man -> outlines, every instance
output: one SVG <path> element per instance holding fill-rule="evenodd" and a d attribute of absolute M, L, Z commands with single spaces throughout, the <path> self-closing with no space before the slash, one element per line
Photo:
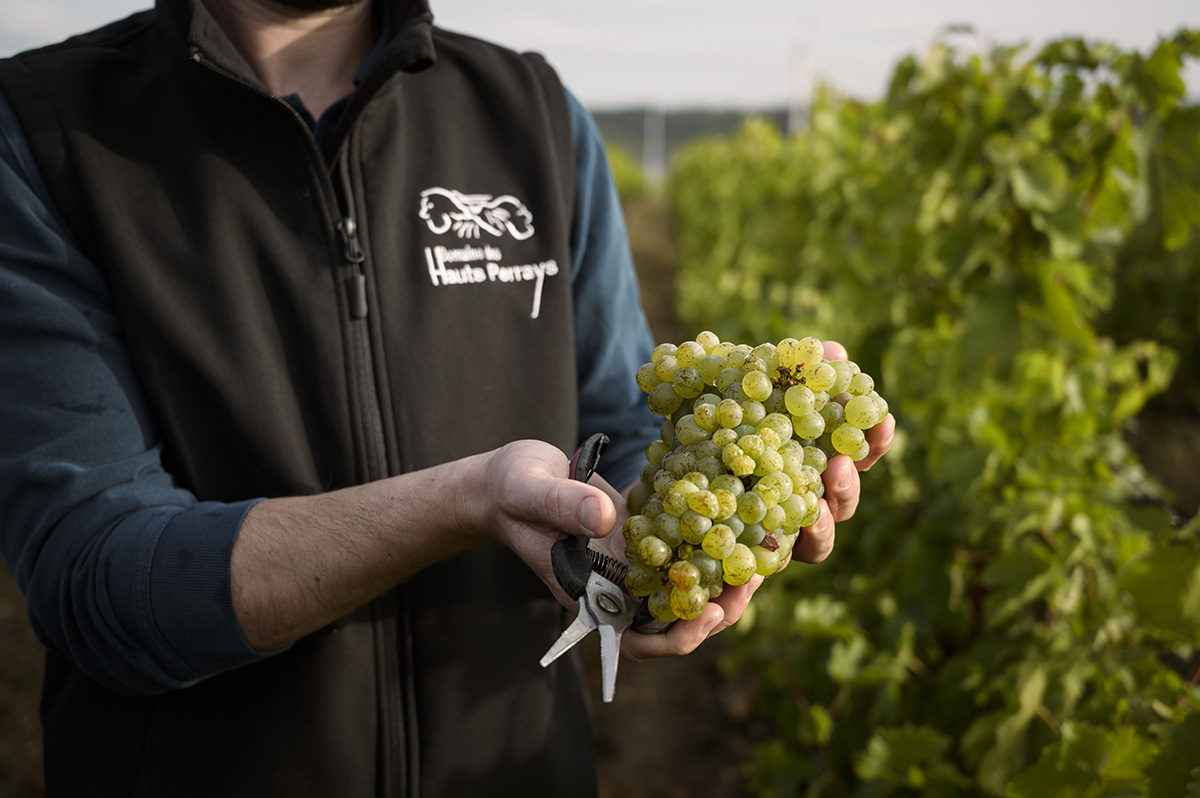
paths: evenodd
<path fill-rule="evenodd" d="M 633 481 L 655 427 L 631 378 L 651 346 L 601 144 L 589 120 L 543 61 L 433 28 L 424 2 L 326 3 L 316 0 L 160 0 L 156 8 L 63 44 L 0 62 L 0 217 L 0 401 L 8 416 L 0 445 L 0 546 L 28 599 L 31 621 L 48 650 L 43 714 L 49 795 L 292 796 L 589 795 L 595 782 L 586 696 L 576 661 L 541 669 L 537 661 L 565 624 L 547 554 L 558 531 L 592 537 L 618 551 L 619 487 Z M 739 617 L 754 588 L 728 590 L 704 615 L 658 636 L 625 635 L 627 658 L 683 654 Z M 803 536 L 795 555 L 816 562 L 833 546 L 833 520 L 850 516 L 858 499 L 857 472 L 840 459 L 828 474 L 826 520 Z M 614 437 L 595 486 L 568 480 L 566 452 L 595 430 Z"/>

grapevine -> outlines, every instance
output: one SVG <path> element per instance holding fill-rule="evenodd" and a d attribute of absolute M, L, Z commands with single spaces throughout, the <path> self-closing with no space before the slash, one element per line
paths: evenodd
<path fill-rule="evenodd" d="M 720 595 L 726 585 L 744 585 L 756 575 L 767 577 L 785 569 L 801 529 L 818 521 L 824 489 L 822 478 L 829 458 L 842 453 L 859 462 L 871 452 L 864 433 L 888 416 L 888 403 L 875 389 L 874 380 L 850 360 L 826 360 L 823 343 L 815 337 L 789 338 L 753 346 L 722 341 L 708 330 L 689 342 L 659 344 L 635 376 L 651 410 L 664 418 L 660 438 L 648 446 L 640 481 L 629 494 L 630 516 L 623 528 L 630 567 L 624 580 L 629 593 L 645 598 L 650 614 L 661 623 L 698 617 L 708 601 Z"/>

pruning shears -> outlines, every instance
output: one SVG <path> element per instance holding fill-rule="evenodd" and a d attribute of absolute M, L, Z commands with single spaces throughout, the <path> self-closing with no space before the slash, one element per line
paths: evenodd
<path fill-rule="evenodd" d="M 599 630 L 603 697 L 604 702 L 611 702 L 614 695 L 622 632 L 631 627 L 637 632 L 654 633 L 665 631 L 669 626 L 653 619 L 641 600 L 626 593 L 621 586 L 627 567 L 623 562 L 588 547 L 588 538 L 568 535 L 555 542 L 551 550 L 551 562 L 556 579 L 567 594 L 578 602 L 578 615 L 541 659 L 540 664 L 545 668 L 594 630 Z M 594 473 L 600 457 L 608 447 L 609 437 L 598 432 L 586 440 L 576 451 L 570 462 L 570 478 L 586 483 Z"/>

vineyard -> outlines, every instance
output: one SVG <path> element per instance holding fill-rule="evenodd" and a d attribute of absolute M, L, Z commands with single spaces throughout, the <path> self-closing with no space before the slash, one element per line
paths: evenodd
<path fill-rule="evenodd" d="M 867 104 L 819 91 L 806 130 L 786 137 L 768 120 L 751 121 L 732 135 L 700 140 L 679 150 L 660 198 L 650 198 L 635 164 L 614 154 L 649 313 L 658 339 L 680 341 L 703 330 L 746 343 L 812 335 L 838 340 L 877 382 L 899 424 L 893 450 L 863 478 L 863 501 L 827 562 L 792 566 L 766 582 L 742 622 L 693 657 L 623 666 L 617 702 L 597 709 L 602 796 L 873 798 L 1102 798 L 1200 798 L 1200 487 L 1200 114 L 1180 77 L 1185 60 L 1200 58 L 1200 32 L 1179 31 L 1145 54 L 1072 38 L 1045 46 L 963 51 L 952 37 L 897 65 L 885 99 Z M 13 653 L 0 670 L 0 794 L 40 795 L 36 710 L 40 656 L 8 574 L 0 573 L 0 646 Z"/>
<path fill-rule="evenodd" d="M 723 662 L 729 674 L 754 674 L 757 713 L 774 732 L 756 747 L 746 774 L 753 794 L 768 796 L 1142 796 L 1172 798 L 1200 794 L 1200 572 L 1194 502 L 1177 487 L 1193 478 L 1162 467 L 1163 440 L 1147 442 L 1146 429 L 1184 441 L 1200 406 L 1200 108 L 1186 101 L 1181 64 L 1200 55 L 1200 36 L 1183 30 L 1144 54 L 1078 40 L 1060 40 L 1037 51 L 1016 47 L 961 53 L 947 40 L 897 66 L 885 99 L 868 105 L 820 92 L 807 129 L 786 139 L 767 122 L 750 122 L 734 135 L 697 142 L 677 156 L 664 192 L 674 215 L 677 251 L 675 310 L 685 328 L 749 342 L 812 334 L 841 341 L 887 395 L 900 430 L 893 451 L 864 478 L 864 499 L 830 559 L 820 566 L 793 566 L 763 586 Z"/>

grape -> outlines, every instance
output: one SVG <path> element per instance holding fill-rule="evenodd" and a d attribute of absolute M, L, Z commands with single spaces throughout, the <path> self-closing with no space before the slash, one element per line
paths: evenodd
<path fill-rule="evenodd" d="M 734 549 L 737 543 L 737 537 L 729 526 L 722 524 L 717 524 L 712 527 L 704 537 L 702 543 L 702 548 L 705 553 L 718 560 L 724 560 Z"/>
<path fill-rule="evenodd" d="M 698 585 L 700 581 L 700 573 L 698 567 L 686 560 L 676 560 L 670 567 L 667 573 L 667 579 L 673 587 L 686 590 Z"/>
<path fill-rule="evenodd" d="M 655 522 L 651 519 L 643 515 L 634 515 L 627 519 L 622 528 L 622 532 L 626 543 L 636 543 L 645 537 L 656 534 L 656 529 Z"/>
<path fill-rule="evenodd" d="M 782 442 L 791 440 L 794 430 L 793 424 L 790 418 L 782 413 L 776 412 L 767 415 L 758 425 L 761 434 L 762 429 L 766 427 L 774 430 Z M 779 449 L 778 445 L 772 448 Z"/>
<path fill-rule="evenodd" d="M 761 523 L 764 529 L 769 532 L 773 532 L 781 528 L 785 524 L 786 513 L 784 509 L 776 503 L 768 508 L 766 515 Z"/>
<path fill-rule="evenodd" d="M 682 417 L 676 425 L 675 430 L 676 436 L 682 445 L 693 445 L 708 439 L 712 434 L 703 428 L 697 423 L 693 414 L 689 414 Z"/>
<path fill-rule="evenodd" d="M 756 562 L 756 574 L 766 577 L 778 571 L 781 563 L 780 549 L 773 551 L 755 545 L 751 550 Z"/>
<path fill-rule="evenodd" d="M 766 445 L 760 435 L 754 434 L 741 436 L 736 445 L 745 453 L 753 457 L 762 455 L 766 449 Z"/>
<path fill-rule="evenodd" d="M 712 518 L 722 520 L 735 514 L 737 509 L 737 494 L 730 490 L 718 487 L 711 491 L 717 500 L 718 506 L 718 513 Z M 718 480 L 722 476 L 728 475 L 719 475 Z"/>
<path fill-rule="evenodd" d="M 725 582 L 731 585 L 740 585 L 748 583 L 756 573 L 757 567 L 757 561 L 751 549 L 744 544 L 737 543 L 728 555 L 722 559 L 722 566 Z"/>
<path fill-rule="evenodd" d="M 677 350 L 676 345 L 669 343 L 661 343 L 654 348 L 651 357 L 651 362 L 657 363 L 657 361 L 666 355 L 672 355 L 672 357 Z"/>
<path fill-rule="evenodd" d="M 695 340 L 703 347 L 705 351 L 711 353 L 715 348 L 721 344 L 719 336 L 711 331 L 703 331 L 697 335 Z"/>
<path fill-rule="evenodd" d="M 717 405 L 710 403 L 698 403 L 694 406 L 693 413 L 695 423 L 702 429 L 710 433 L 722 428 L 719 422 L 717 412 Z"/>
<path fill-rule="evenodd" d="M 771 378 L 764 372 L 755 370 L 746 372 L 742 381 L 742 387 L 748 398 L 761 402 L 770 396 L 772 388 Z"/>
<path fill-rule="evenodd" d="M 766 514 L 767 505 L 762 496 L 758 493 L 751 491 L 738 497 L 738 516 L 747 524 L 760 522 Z"/>
<path fill-rule="evenodd" d="M 737 536 L 737 542 L 742 543 L 748 546 L 755 546 L 762 542 L 768 532 L 762 524 L 749 524 L 744 526 L 742 533 Z"/>
<path fill-rule="evenodd" d="M 803 355 L 800 349 L 800 342 L 794 338 L 783 338 L 776 346 L 776 354 L 778 359 L 779 365 L 784 368 L 792 369 L 801 363 Z"/>
<path fill-rule="evenodd" d="M 695 368 L 699 363 L 707 354 L 702 344 L 695 341 L 687 341 L 679 345 L 674 355 L 679 363 L 681 367 L 691 367 Z"/>
<path fill-rule="evenodd" d="M 743 454 L 732 459 L 728 466 L 730 472 L 739 477 L 749 477 L 754 473 L 756 466 L 754 459 L 748 455 Z"/>
<path fill-rule="evenodd" d="M 879 409 L 878 417 L 881 420 L 886 417 L 889 411 L 889 406 L 886 400 L 880 395 L 876 391 L 872 391 L 869 395 L 872 399 L 874 399 Z"/>
<path fill-rule="evenodd" d="M 648 397 L 648 407 L 654 413 L 661 416 L 669 416 L 677 410 L 682 404 L 683 398 L 677 394 L 670 382 L 663 382 L 653 388 Z"/>
<path fill-rule="evenodd" d="M 797 346 L 800 364 L 805 364 L 820 360 L 824 358 L 824 346 L 820 339 L 810 336 L 799 340 Z"/>
<path fill-rule="evenodd" d="M 803 448 L 803 464 L 813 467 L 819 474 L 823 474 L 827 465 L 828 455 L 824 450 L 816 446 L 807 446 Z"/>
<path fill-rule="evenodd" d="M 723 394 L 727 389 L 734 385 L 740 385 L 744 376 L 743 372 L 740 368 L 726 367 L 718 373 L 713 383 L 714 388 Z"/>
<path fill-rule="evenodd" d="M 672 355 L 664 355 L 654 362 L 654 366 L 655 374 L 664 382 L 670 382 L 680 367 L 677 359 Z"/>
<path fill-rule="evenodd" d="M 746 358 L 750 353 L 751 349 L 745 345 L 736 345 L 730 352 L 725 359 L 730 367 L 741 369 L 745 362 Z"/>
<path fill-rule="evenodd" d="M 865 441 L 864 434 L 862 430 L 850 423 L 843 423 L 834 430 L 831 436 L 831 441 L 835 449 L 840 453 L 849 455 L 859 450 Z"/>
<path fill-rule="evenodd" d="M 880 418 L 879 413 L 879 406 L 870 395 L 852 396 L 845 406 L 845 420 L 860 429 L 865 430 L 874 426 Z"/>
<path fill-rule="evenodd" d="M 637 543 L 638 559 L 644 563 L 652 566 L 659 567 L 666 565 L 670 559 L 672 554 L 671 547 L 660 538 L 655 536 L 647 536 Z"/>
<path fill-rule="evenodd" d="M 692 619 L 700 616 L 708 600 L 708 592 L 698 584 L 688 589 L 672 588 L 669 601 L 671 610 L 681 619 Z"/>
<path fill-rule="evenodd" d="M 842 405 L 835 401 L 831 401 L 819 412 L 824 421 L 826 429 L 834 429 L 845 420 L 845 414 Z"/>
<path fill-rule="evenodd" d="M 714 492 L 721 491 L 727 491 L 733 494 L 735 499 L 745 491 L 745 487 L 741 480 L 728 474 L 723 474 L 710 482 L 710 487 Z"/>
<path fill-rule="evenodd" d="M 721 426 L 727 429 L 731 429 L 738 426 L 742 423 L 743 413 L 742 407 L 735 399 L 723 399 L 717 407 L 717 417 Z"/>
<path fill-rule="evenodd" d="M 742 370 L 747 373 L 754 372 L 760 372 L 768 376 L 768 365 L 765 360 L 752 353 L 745 358 L 742 366 Z"/>
<path fill-rule="evenodd" d="M 669 623 L 677 620 L 679 616 L 671 607 L 671 596 L 673 589 L 670 585 L 663 585 L 654 591 L 647 599 L 647 608 L 654 619 L 664 623 Z"/>
<path fill-rule="evenodd" d="M 650 444 L 646 450 L 646 458 L 648 463 L 656 466 L 660 464 L 663 458 L 667 454 L 671 451 L 671 447 L 660 439 Z"/>
<path fill-rule="evenodd" d="M 720 373 L 725 369 L 726 365 L 724 358 L 716 355 L 707 355 L 698 362 L 697 367 L 705 383 L 709 385 L 714 385 Z"/>
<path fill-rule="evenodd" d="M 801 526 L 801 523 L 808 511 L 808 505 L 802 494 L 798 493 L 792 493 L 779 503 L 785 513 L 784 525 L 790 528 L 795 528 Z"/>
<path fill-rule="evenodd" d="M 663 380 L 656 374 L 655 364 L 651 363 L 645 363 L 636 370 L 635 379 L 636 383 L 643 392 L 648 393 Z"/>
<path fill-rule="evenodd" d="M 802 370 L 802 378 L 807 386 L 815 392 L 828 391 L 836 379 L 836 372 L 828 362 L 818 361 L 809 364 Z"/>
<path fill-rule="evenodd" d="M 688 509 L 678 520 L 679 531 L 683 543 L 694 545 L 699 545 L 713 525 L 713 519 Z"/>
<path fill-rule="evenodd" d="M 627 591 L 645 600 L 652 617 L 664 622 L 699 616 L 706 602 L 720 596 L 725 586 L 745 584 L 757 574 L 765 578 L 782 570 L 802 528 L 815 524 L 824 510 L 822 477 L 831 456 L 841 453 L 859 461 L 871 454 L 864 433 L 888 415 L 888 403 L 875 389 L 874 380 L 852 361 L 826 361 L 822 339 L 812 336 L 749 345 L 723 341 L 714 333 L 704 330 L 692 342 L 658 344 L 634 376 L 650 410 L 662 417 L 659 439 L 645 448 L 646 463 L 626 502 L 631 514 L 622 527 L 630 567 L 624 579 Z"/>
<path fill-rule="evenodd" d="M 699 370 L 693 367 L 688 366 L 679 368 L 672 377 L 672 385 L 676 392 L 685 399 L 694 399 L 704 392 L 705 382 Z"/>
<path fill-rule="evenodd" d="M 625 586 L 632 595 L 640 597 L 648 596 L 664 584 L 664 573 L 659 569 L 640 562 L 632 562 L 626 574 L 624 582 Z"/>
<path fill-rule="evenodd" d="M 668 470 L 660 470 L 654 477 L 653 487 L 657 495 L 664 499 L 668 496 L 675 481 L 674 477 Z"/>
<path fill-rule="evenodd" d="M 872 378 L 868 375 L 864 373 L 857 373 L 851 380 L 846 391 L 853 395 L 869 395 L 874 389 L 874 383 Z"/>
<path fill-rule="evenodd" d="M 796 434 L 805 439 L 814 439 L 819 437 L 825 430 L 825 422 L 823 417 L 818 412 L 814 411 L 800 417 L 794 418 L 793 422 Z"/>
<path fill-rule="evenodd" d="M 721 567 L 720 560 L 714 558 L 706 553 L 701 549 L 696 549 L 686 555 L 685 559 L 696 567 L 700 575 L 699 584 L 707 588 L 721 580 Z"/>
<path fill-rule="evenodd" d="M 735 443 L 739 436 L 732 428 L 722 428 L 713 433 L 711 441 L 723 450 L 726 447 Z"/>
<path fill-rule="evenodd" d="M 828 390 L 831 394 L 836 395 L 847 391 L 847 389 L 853 376 L 853 371 L 849 362 L 839 360 L 830 362 L 836 373 L 834 382 Z"/>
<path fill-rule="evenodd" d="M 683 523 L 682 516 L 677 516 L 665 511 L 654 519 L 654 530 L 653 535 L 668 546 L 673 548 L 683 542 Z"/>
<path fill-rule="evenodd" d="M 795 416 L 802 416 L 814 410 L 814 395 L 812 389 L 805 385 L 793 385 L 786 390 L 785 397 L 785 404 L 789 413 Z"/>
<path fill-rule="evenodd" d="M 716 495 L 711 491 L 703 489 L 688 496 L 688 503 L 689 509 L 701 515 L 710 519 L 716 518 L 720 511 L 720 503 Z"/>

